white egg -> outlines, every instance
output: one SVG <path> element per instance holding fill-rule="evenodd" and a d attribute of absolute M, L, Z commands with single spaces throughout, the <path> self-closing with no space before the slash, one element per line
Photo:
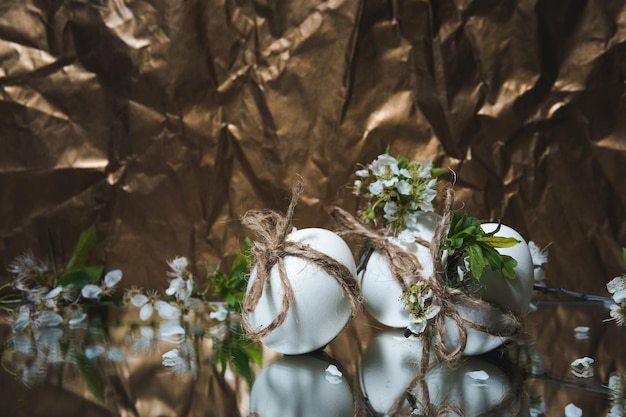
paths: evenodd
<path fill-rule="evenodd" d="M 402 291 L 400 285 L 393 276 L 387 261 L 383 255 L 375 250 L 370 257 L 366 267 L 359 275 L 359 281 L 364 299 L 364 306 L 368 313 L 379 322 L 387 326 L 397 328 L 406 328 L 409 323 L 409 313 L 401 301 Z M 433 272 L 433 264 L 429 248 L 415 243 L 407 243 L 389 238 L 397 245 L 416 256 L 422 267 L 423 275 L 427 277 L 431 276 Z M 438 214 L 425 212 L 419 217 L 417 236 L 429 243 L 433 238 L 435 230 L 442 217 Z"/>
<path fill-rule="evenodd" d="M 479 416 L 492 410 L 501 403 L 510 392 L 515 388 L 504 371 L 495 365 L 482 359 L 474 357 L 469 357 L 452 367 L 443 361 L 427 373 L 425 379 L 428 389 L 430 401 L 436 408 L 445 405 L 457 405 L 463 412 L 466 417 Z M 509 416 L 511 411 L 501 410 L 498 416 Z"/>
<path fill-rule="evenodd" d="M 361 382 L 361 387 L 364 397 L 379 415 L 386 415 L 398 398 L 404 393 L 411 382 L 418 374 L 422 353 L 423 345 L 421 339 L 405 338 L 402 330 L 393 329 L 380 334 L 369 343 L 362 357 L 360 374 Z"/>
<path fill-rule="evenodd" d="M 288 416 L 315 417 L 313 416 L 344 417 L 353 415 L 353 400 L 351 388 L 345 375 L 339 376 L 338 372 L 329 373 L 330 362 L 322 359 L 305 355 L 284 357 L 265 367 L 259 375 L 252 387 L 250 394 L 250 412 L 263 417 Z"/>
<path fill-rule="evenodd" d="M 466 334 L 466 343 L 462 354 L 468 356 L 479 355 L 488 352 L 502 345 L 507 339 L 502 337 L 498 337 L 488 333 L 465 326 Z M 457 310 L 462 318 L 478 325 L 491 326 L 497 323 L 511 323 L 503 313 L 494 309 L 486 310 L 478 309 L 471 307 L 466 308 L 457 304 Z M 459 346 L 459 327 L 450 319 L 446 317 L 445 324 L 445 343 L 448 350 L 451 351 Z"/>
<path fill-rule="evenodd" d="M 506 225 L 501 225 L 500 229 L 495 236 L 502 237 L 513 237 L 521 242 L 509 248 L 496 248 L 499 254 L 512 256 L 517 262 L 515 269 L 516 278 L 510 279 L 505 277 L 499 272 L 486 268 L 483 273 L 480 280 L 483 285 L 479 294 L 482 299 L 510 310 L 515 314 L 522 315 L 528 312 L 533 291 L 534 271 L 530 250 L 525 240 L 517 231 Z M 485 232 L 493 232 L 497 227 L 498 223 L 486 223 L 481 226 Z"/>
<path fill-rule="evenodd" d="M 285 268 L 294 293 L 294 298 L 284 322 L 277 328 L 261 340 L 263 344 L 276 351 L 285 354 L 302 354 L 322 348 L 333 339 L 346 325 L 351 315 L 351 304 L 338 282 L 330 275 L 317 266 L 299 257 L 288 256 L 284 258 Z M 288 241 L 300 242 L 333 258 L 347 267 L 356 281 L 356 268 L 352 252 L 346 243 L 336 234 L 328 230 L 317 228 L 308 228 L 295 231 L 287 236 Z M 271 272 L 256 309 L 249 314 L 250 325 L 255 329 L 262 329 L 271 323 L 281 310 L 284 291 L 281 285 L 277 266 L 273 266 Z M 248 290 L 256 278 L 256 269 L 252 269 Z"/>

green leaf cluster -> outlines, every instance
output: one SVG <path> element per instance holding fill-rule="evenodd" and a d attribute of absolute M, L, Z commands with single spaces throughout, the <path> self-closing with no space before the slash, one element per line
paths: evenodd
<path fill-rule="evenodd" d="M 222 300 L 228 303 L 229 307 L 240 313 L 243 303 L 247 286 L 251 255 L 252 244 L 249 238 L 245 238 L 244 242 L 233 262 L 230 273 L 226 273 L 214 267 L 208 267 L 209 271 L 213 276 L 212 295 L 218 297 Z"/>
<path fill-rule="evenodd" d="M 488 233 L 483 230 L 479 219 L 468 216 L 466 212 L 453 211 L 451 223 L 447 238 L 442 248 L 449 251 L 449 274 L 456 274 L 456 266 L 465 256 L 469 256 L 469 263 L 470 271 L 475 278 L 479 280 L 485 267 L 489 266 L 493 271 L 501 271 L 504 276 L 511 279 L 515 278 L 514 269 L 518 262 L 510 256 L 501 254 L 494 248 L 504 248 L 511 247 L 521 242 L 514 238 L 500 237 L 494 236 L 500 229 L 500 225 L 492 232 Z"/>
<path fill-rule="evenodd" d="M 233 322 L 229 328 L 229 333 L 227 337 L 223 339 L 214 339 L 214 363 L 218 363 L 220 372 L 223 378 L 229 364 L 236 373 L 237 373 L 245 379 L 249 386 L 252 386 L 255 378 L 255 373 L 253 367 L 253 363 L 262 367 L 262 349 L 260 343 L 253 341 L 247 337 L 241 323 Z"/>

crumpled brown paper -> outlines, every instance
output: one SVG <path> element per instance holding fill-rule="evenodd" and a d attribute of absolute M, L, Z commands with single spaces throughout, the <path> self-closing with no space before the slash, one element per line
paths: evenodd
<path fill-rule="evenodd" d="M 294 180 L 300 176 L 306 188 L 294 220 L 297 227 L 334 227 L 325 209 L 336 202 L 353 211 L 357 204 L 348 187 L 358 163 L 368 163 L 390 145 L 392 153 L 416 159 L 428 158 L 455 171 L 458 204 L 477 217 L 502 220 L 542 246 L 551 244 L 547 284 L 604 293 L 604 283 L 623 270 L 620 251 L 626 244 L 626 95 L 626 7 L 622 1 L 355 1 L 237 1 L 9 0 L 0 5 L 0 191 L 0 259 L 2 266 L 27 249 L 46 256 L 48 229 L 69 253 L 79 232 L 95 222 L 100 238 L 97 256 L 110 268 L 122 268 L 125 286 L 166 287 L 165 260 L 184 254 L 192 259 L 197 276 L 204 276 L 205 264 L 228 263 L 246 233 L 238 220 L 246 210 L 256 208 L 284 209 Z"/>

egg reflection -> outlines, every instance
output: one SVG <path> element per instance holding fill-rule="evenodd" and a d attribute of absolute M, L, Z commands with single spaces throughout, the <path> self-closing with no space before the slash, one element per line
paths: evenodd
<path fill-rule="evenodd" d="M 441 411 L 445 408 L 462 410 L 465 417 L 484 415 L 513 416 L 529 416 L 528 408 L 523 403 L 524 396 L 519 386 L 513 384 L 510 377 L 497 365 L 480 357 L 465 357 L 459 362 L 453 365 L 443 362 L 434 365 L 431 357 L 431 369 L 420 379 L 419 366 L 422 355 L 422 342 L 418 339 L 405 339 L 400 331 L 392 330 L 381 334 L 370 343 L 363 355 L 361 366 L 361 380 L 363 395 L 377 415 L 387 415 L 394 409 L 404 415 L 411 410 L 411 404 L 423 404 L 427 399 L 423 390 L 427 390 L 428 398 L 431 408 Z M 410 395 L 405 395 L 410 387 Z M 452 412 L 447 415 L 457 415 Z"/>
<path fill-rule="evenodd" d="M 309 417 L 317 416 L 338 417 L 348 417 L 353 415 L 353 401 L 352 390 L 345 375 L 342 376 L 336 367 L 336 363 L 319 356 L 302 355 L 300 356 L 286 356 L 277 360 L 264 368 L 253 385 L 250 394 L 250 414 L 260 417 L 290 416 Z"/>

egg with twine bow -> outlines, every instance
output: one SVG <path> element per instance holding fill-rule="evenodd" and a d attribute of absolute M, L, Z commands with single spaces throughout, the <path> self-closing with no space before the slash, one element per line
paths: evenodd
<path fill-rule="evenodd" d="M 521 330 L 520 318 L 508 308 L 480 299 L 477 295 L 467 294 L 460 290 L 446 286 L 444 262 L 445 258 L 441 247 L 447 236 L 450 225 L 454 193 L 449 184 L 445 190 L 443 213 L 435 227 L 425 227 L 424 230 L 432 234 L 428 243 L 428 254 L 419 257 L 390 242 L 383 236 L 368 229 L 348 213 L 337 207 L 331 213 L 342 229 L 339 234 L 344 237 L 359 239 L 365 242 L 364 247 L 384 260 L 385 267 L 366 265 L 366 269 L 374 268 L 370 279 L 378 281 L 375 285 L 361 280 L 367 310 L 382 323 L 395 328 L 408 328 L 411 320 L 408 309 L 400 298 L 412 285 L 420 282 L 427 285 L 432 292 L 431 304 L 438 312 L 435 316 L 429 318 L 424 333 L 420 336 L 431 342 L 424 344 L 426 349 L 433 349 L 439 358 L 445 360 L 455 360 L 461 355 L 475 355 L 487 352 L 502 344 L 506 340 L 516 336 Z M 377 286 L 377 291 L 364 290 L 371 286 Z M 372 307 L 372 302 L 380 303 L 380 306 Z M 420 258 L 426 258 L 427 261 L 420 262 Z M 420 246 L 427 246 L 423 241 Z M 358 270 L 363 266 L 361 261 Z M 432 215 L 430 219 L 438 219 Z"/>
<path fill-rule="evenodd" d="M 356 267 L 351 250 L 342 238 L 333 232 L 319 228 L 308 228 L 291 232 L 293 212 L 303 186 L 299 182 L 294 188 L 291 203 L 285 216 L 272 211 L 252 211 L 245 214 L 242 222 L 259 236 L 253 243 L 253 264 L 242 311 L 243 324 L 250 338 L 257 339 L 274 351 L 291 355 L 311 352 L 324 347 L 338 335 L 359 307 L 360 293 L 356 279 Z"/>
<path fill-rule="evenodd" d="M 400 300 L 406 287 L 403 280 L 399 280 L 401 271 L 409 269 L 425 278 L 432 276 L 434 265 L 430 249 L 430 243 L 433 239 L 436 227 L 441 221 L 441 216 L 432 212 L 422 212 L 416 222 L 418 226 L 413 231 L 414 240 L 406 241 L 390 236 L 370 235 L 369 243 L 374 250 L 366 252 L 363 267 L 358 273 L 359 282 L 363 296 L 364 307 L 371 316 L 384 325 L 395 328 L 407 328 L 409 321 L 409 311 Z"/>

